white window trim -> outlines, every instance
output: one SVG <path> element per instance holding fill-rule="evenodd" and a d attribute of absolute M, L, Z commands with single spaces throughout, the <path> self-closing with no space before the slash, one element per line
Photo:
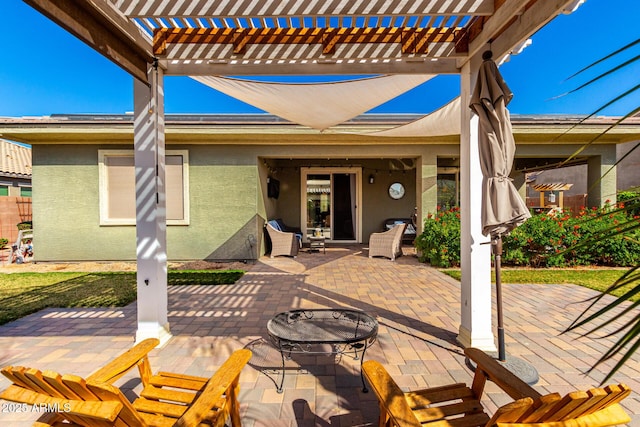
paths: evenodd
<path fill-rule="evenodd" d="M 136 219 L 113 219 L 109 218 L 108 210 L 107 181 L 107 169 L 105 165 L 105 158 L 117 156 L 128 157 L 134 156 L 134 150 L 128 150 L 98 149 L 99 183 L 99 198 L 100 226 L 111 226 L 136 225 Z M 188 150 L 166 150 L 166 155 L 177 155 L 182 156 L 183 196 L 184 218 L 179 220 L 173 219 L 167 219 L 167 225 L 189 225 L 190 221 L 190 212 L 189 175 L 189 155 Z"/>

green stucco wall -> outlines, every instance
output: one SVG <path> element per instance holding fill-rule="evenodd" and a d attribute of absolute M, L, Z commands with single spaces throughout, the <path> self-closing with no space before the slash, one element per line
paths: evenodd
<path fill-rule="evenodd" d="M 99 191 L 97 146 L 80 146 L 76 145 L 60 146 L 42 146 L 34 145 L 32 149 L 33 173 L 33 185 L 35 189 L 32 200 L 35 254 L 38 261 L 77 260 L 110 260 L 135 259 L 135 227 L 99 227 Z M 122 149 L 127 147 L 109 147 L 116 149 Z"/>
<path fill-rule="evenodd" d="M 37 248 L 37 261 L 80 260 L 135 260 L 135 226 L 99 226 L 99 197 L 98 148 L 129 149 L 131 147 L 71 146 L 47 146 L 33 146 L 33 180 L 38 189 L 33 198 L 34 231 Z M 190 225 L 168 225 L 167 230 L 167 257 L 172 260 L 189 259 L 254 259 L 259 252 L 263 218 L 257 213 L 264 212 L 264 206 L 257 208 L 261 199 L 255 155 L 221 147 L 192 146 L 180 147 L 173 146 L 169 149 L 189 149 L 189 185 Z"/>
<path fill-rule="evenodd" d="M 346 167 L 362 167 L 362 243 L 368 242 L 370 234 L 381 230 L 383 221 L 388 218 L 410 217 L 416 205 L 425 212 L 435 208 L 435 174 L 437 154 L 449 154 L 453 147 L 397 146 L 356 146 L 352 147 L 239 145 L 169 144 L 166 150 L 187 150 L 189 154 L 189 225 L 167 225 L 167 255 L 170 260 L 207 259 L 211 260 L 254 259 L 264 253 L 263 228 L 265 220 L 280 217 L 291 226 L 300 226 L 300 168 L 309 166 Z M 38 261 L 134 260 L 136 243 L 135 226 L 100 226 L 98 149 L 132 150 L 132 146 L 70 144 L 66 145 L 33 145 L 34 230 Z M 267 197 L 266 180 L 270 176 L 280 179 L 280 196 L 277 200 Z M 406 189 L 406 196 L 398 201 L 388 197 L 388 187 L 393 182 L 402 182 Z M 389 159 L 407 159 L 413 163 L 410 168 L 390 170 Z M 373 172 L 376 181 L 369 185 L 368 178 Z"/>

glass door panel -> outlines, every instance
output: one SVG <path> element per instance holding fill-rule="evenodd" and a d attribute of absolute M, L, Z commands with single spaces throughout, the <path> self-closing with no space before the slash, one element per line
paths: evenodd
<path fill-rule="evenodd" d="M 307 213 L 306 224 L 306 232 L 308 236 L 318 232 L 325 236 L 330 238 L 331 234 L 331 174 L 308 174 L 306 182 L 306 209 Z"/>
<path fill-rule="evenodd" d="M 305 236 L 313 236 L 317 231 L 329 241 L 356 242 L 361 241 L 361 213 L 359 207 L 361 203 L 361 168 L 331 167 L 324 168 L 301 168 L 302 203 L 301 210 L 301 225 Z"/>

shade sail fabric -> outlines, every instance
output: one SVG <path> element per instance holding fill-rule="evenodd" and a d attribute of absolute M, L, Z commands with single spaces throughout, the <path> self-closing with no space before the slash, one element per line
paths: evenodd
<path fill-rule="evenodd" d="M 442 107 L 425 116 L 404 125 L 382 131 L 372 132 L 367 134 L 373 136 L 396 137 L 425 137 L 455 135 L 460 135 L 461 129 L 460 108 L 461 102 L 459 96 Z"/>
<path fill-rule="evenodd" d="M 435 77 L 435 75 L 386 75 L 382 76 L 346 81 L 322 83 L 284 83 L 264 82 L 217 76 L 192 76 L 192 78 L 214 89 L 287 120 L 319 130 L 323 130 L 344 122 L 376 107 L 406 92 Z"/>
<path fill-rule="evenodd" d="M 514 161 L 516 145 L 513 135 L 509 112 L 507 107 L 513 96 L 512 92 L 504 81 L 495 63 L 491 60 L 485 60 L 480 67 L 478 78 L 471 98 L 470 107 L 479 117 L 478 136 L 481 169 L 483 176 L 482 231 L 484 235 L 499 236 L 509 232 L 530 217 L 530 213 L 509 176 Z"/>

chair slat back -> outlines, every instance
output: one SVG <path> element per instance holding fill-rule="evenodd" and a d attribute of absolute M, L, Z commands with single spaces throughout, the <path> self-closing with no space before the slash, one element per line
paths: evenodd
<path fill-rule="evenodd" d="M 58 372 L 47 370 L 42 373 L 43 380 L 58 392 L 62 397 L 73 400 L 82 400 L 82 398 L 71 389 L 62 382 L 62 377 Z"/>
<path fill-rule="evenodd" d="M 545 395 L 534 401 L 534 405 L 531 407 L 531 411 L 521 418 L 521 422 L 533 422 L 540 419 L 540 417 L 550 411 L 562 398 L 559 393 L 554 393 Z"/>
<path fill-rule="evenodd" d="M 143 426 L 146 424 L 141 417 L 128 400 L 117 387 L 107 384 L 100 384 L 88 383 L 86 385 L 89 391 L 102 401 L 116 401 L 123 405 L 117 420 L 119 425 L 128 426 Z"/>
<path fill-rule="evenodd" d="M 500 408 L 496 412 L 489 425 L 503 427 L 516 426 L 521 427 L 530 425 L 554 427 L 575 427 L 579 426 L 602 427 L 617 425 L 630 421 L 629 417 L 618 404 L 623 399 L 632 391 L 624 383 L 603 388 L 596 388 L 585 391 L 578 391 L 572 392 L 561 398 L 557 393 L 547 395 L 535 400 L 529 398 L 521 399 Z"/>
<path fill-rule="evenodd" d="M 44 393 L 53 397 L 68 398 L 65 395 L 52 386 L 45 380 L 43 372 L 36 369 L 30 368 L 32 369 L 26 369 L 24 373 L 26 377 Z"/>
<path fill-rule="evenodd" d="M 144 426 L 145 424 L 118 388 L 105 384 L 88 384 L 83 378 L 73 375 L 61 375 L 52 371 L 42 372 L 36 369 L 30 368 L 9 366 L 2 369 L 2 373 L 14 383 L 0 395 L 3 399 L 35 405 L 45 405 L 57 409 L 59 417 L 82 426 Z"/>

